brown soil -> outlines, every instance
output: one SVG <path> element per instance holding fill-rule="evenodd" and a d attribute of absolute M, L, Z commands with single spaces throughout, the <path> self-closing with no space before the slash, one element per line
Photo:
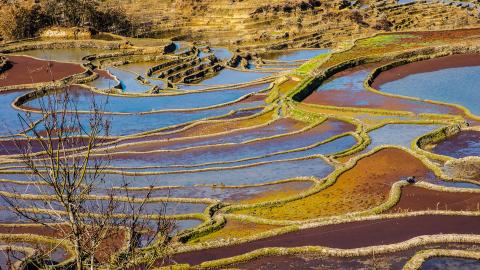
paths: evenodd
<path fill-rule="evenodd" d="M 415 176 L 421 180 L 429 173 L 429 169 L 424 166 L 422 162 L 403 150 L 392 148 L 388 148 L 379 151 L 372 155 L 362 159 L 351 169 L 340 175 L 337 180 L 333 185 L 318 193 L 300 200 L 293 201 L 277 207 L 268 207 L 251 209 L 239 211 L 239 213 L 251 215 L 259 217 L 273 219 L 287 220 L 309 219 L 327 216 L 345 214 L 354 211 L 363 211 L 379 205 L 387 200 L 393 183 L 397 182 L 410 176 Z"/>
<path fill-rule="evenodd" d="M 81 65 L 69 63 L 64 63 L 53 61 L 46 61 L 23 56 L 9 56 L 9 60 L 12 64 L 12 67 L 8 70 L 0 74 L 0 87 L 18 85 L 37 83 L 56 81 L 64 78 L 70 76 L 84 72 L 85 70 Z"/>
<path fill-rule="evenodd" d="M 480 54 L 463 54 L 461 55 L 453 55 L 431 59 L 428 60 L 411 63 L 397 67 L 391 69 L 381 73 L 373 82 L 372 87 L 377 89 L 383 84 L 400 79 L 412 74 L 420 73 L 437 71 L 442 69 L 460 67 L 475 66 L 480 65 Z"/>
<path fill-rule="evenodd" d="M 388 212 L 422 211 L 423 210 L 436 210 L 469 211 L 475 211 L 479 209 L 480 201 L 480 193 L 464 193 L 446 192 L 436 191 L 414 186 L 407 186 L 402 188 L 402 195 L 400 200 L 395 207 Z"/>
<path fill-rule="evenodd" d="M 480 218 L 468 216 L 439 216 L 428 215 L 421 216 L 391 219 L 353 222 L 342 224 L 330 225 L 298 231 L 238 245 L 197 251 L 175 255 L 174 260 L 178 263 L 188 263 L 194 265 L 202 262 L 235 256 L 249 252 L 257 249 L 269 247 L 327 246 L 328 247 L 346 249 L 356 248 L 377 245 L 385 245 L 405 241 L 414 237 L 423 235 L 446 234 L 452 233 L 461 234 L 479 234 Z"/>

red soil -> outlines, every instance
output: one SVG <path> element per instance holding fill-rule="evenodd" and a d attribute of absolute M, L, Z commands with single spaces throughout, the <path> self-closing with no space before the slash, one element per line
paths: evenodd
<path fill-rule="evenodd" d="M 238 102 L 237 104 L 246 103 L 250 103 L 260 101 L 264 101 L 267 97 L 267 95 L 265 94 L 254 94 Z"/>
<path fill-rule="evenodd" d="M 447 192 L 435 191 L 415 186 L 407 186 L 402 188 L 402 195 L 400 200 L 395 207 L 393 207 L 389 212 L 419 211 L 426 210 L 433 210 L 437 209 L 440 210 L 463 211 L 478 211 L 480 204 L 480 193 L 463 193 Z"/>
<path fill-rule="evenodd" d="M 6 71 L 0 74 L 0 87 L 38 83 L 55 81 L 70 76 L 84 72 L 85 70 L 81 65 L 69 63 L 64 63 L 53 61 L 46 61 L 24 56 L 9 56 L 9 60 L 12 64 L 12 67 Z"/>
<path fill-rule="evenodd" d="M 249 269 L 264 270 L 281 269 L 285 270 L 290 269 L 294 270 L 299 269 L 335 269 L 348 270 L 371 269 L 402 269 L 408 260 L 418 252 L 423 250 L 440 248 L 466 250 L 479 250 L 478 246 L 470 244 L 447 243 L 449 244 L 440 244 L 426 245 L 417 247 L 402 251 L 383 254 L 373 254 L 369 256 L 355 257 L 334 257 L 324 256 L 317 253 L 310 253 L 291 255 L 270 256 L 260 257 L 253 260 L 229 266 L 235 269 Z"/>
<path fill-rule="evenodd" d="M 378 245 L 390 244 L 405 241 L 414 237 L 423 235 L 446 234 L 452 233 L 459 234 L 479 234 L 480 218 L 468 216 L 441 216 L 427 215 L 421 216 L 380 220 L 351 222 L 343 224 L 331 225 L 308 229 L 237 245 L 196 251 L 175 255 L 174 260 L 178 263 L 188 263 L 194 265 L 202 262 L 235 256 L 266 247 L 288 247 L 311 246 L 323 246 L 336 248 L 347 249 Z"/>

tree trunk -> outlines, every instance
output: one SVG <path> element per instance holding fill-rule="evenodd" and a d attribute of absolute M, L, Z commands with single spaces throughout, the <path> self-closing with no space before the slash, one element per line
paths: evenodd
<path fill-rule="evenodd" d="M 83 252 L 81 246 L 81 234 L 79 230 L 77 220 L 74 213 L 71 208 L 68 207 L 67 210 L 69 215 L 69 219 L 71 224 L 73 236 L 73 242 L 76 255 L 76 270 L 83 270 L 83 263 L 82 258 Z"/>
<path fill-rule="evenodd" d="M 74 243 L 76 256 L 76 270 L 83 270 L 83 269 L 82 254 L 81 256 L 82 251 L 80 245 L 79 239 L 77 236 L 79 235 L 75 235 Z"/>

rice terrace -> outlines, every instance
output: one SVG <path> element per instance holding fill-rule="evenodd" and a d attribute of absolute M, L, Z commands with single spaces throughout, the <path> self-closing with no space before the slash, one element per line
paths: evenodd
<path fill-rule="evenodd" d="M 309 269 L 480 270 L 480 0 L 271 0 L 0 0 L 0 269 L 69 269 Z"/>

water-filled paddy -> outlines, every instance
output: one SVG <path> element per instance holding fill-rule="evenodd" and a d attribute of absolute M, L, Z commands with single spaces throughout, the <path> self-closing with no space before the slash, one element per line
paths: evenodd
<path fill-rule="evenodd" d="M 241 71 L 227 68 L 224 69 L 214 76 L 206 79 L 200 82 L 201 85 L 219 85 L 240 84 L 245 83 L 266 78 L 275 74 L 271 73 L 265 72 Z"/>
<path fill-rule="evenodd" d="M 77 86 L 67 87 L 81 112 L 80 121 L 88 122 L 93 98 L 97 104 L 105 104 L 106 119 L 110 120 L 110 135 L 118 136 L 92 153 L 92 159 L 107 160 L 105 180 L 96 185 L 95 195 L 105 195 L 112 186 L 119 187 L 128 181 L 129 193 L 142 198 L 153 188 L 151 196 L 157 200 L 146 204 L 144 214 L 154 214 L 165 207 L 167 215 L 182 215 L 176 223 L 179 231 L 197 226 L 205 220 L 205 226 L 226 213 L 226 225 L 217 232 L 187 241 L 186 246 L 205 246 L 203 241 L 218 240 L 222 243 L 268 231 L 290 224 L 325 219 L 333 219 L 342 223 L 309 229 L 243 244 L 198 251 L 175 256 L 178 262 L 197 263 L 206 260 L 241 254 L 261 247 L 318 245 L 345 249 L 397 243 L 427 234 L 475 234 L 478 230 L 478 217 L 462 215 L 432 215 L 375 220 L 367 215 L 414 212 L 434 209 L 454 211 L 477 211 L 480 200 L 474 190 L 438 191 L 427 189 L 421 184 L 404 186 L 397 205 L 382 208 L 392 197 L 392 186 L 410 176 L 416 176 L 417 181 L 458 188 L 479 188 L 472 183 L 447 182 L 434 175 L 433 170 L 410 152 L 395 148 L 386 148 L 356 161 L 358 156 L 382 145 L 393 145 L 409 148 L 414 139 L 444 125 L 461 122 L 445 114 L 465 116 L 461 111 L 453 107 L 381 95 L 364 87 L 365 80 L 374 69 L 387 63 L 386 61 L 348 69 L 331 77 L 303 102 L 329 106 L 311 106 L 290 100 L 290 94 L 323 68 L 356 52 L 358 44 L 366 48 L 360 52 L 368 58 L 371 49 L 376 55 L 391 48 L 388 34 L 374 37 L 374 48 L 370 48 L 369 38 L 354 44 L 347 52 L 339 49 L 346 44 L 331 49 L 335 51 L 322 67 L 321 60 L 330 50 L 314 49 L 283 50 L 269 55 L 261 54 L 267 50 L 236 49 L 232 43 L 232 51 L 249 59 L 250 68 L 229 68 L 225 62 L 234 55 L 227 49 L 217 48 L 195 55 L 191 47 L 205 42 L 178 43 L 175 53 L 163 56 L 158 50 L 143 50 L 137 42 L 138 55 L 113 56 L 90 64 L 113 63 L 105 71 L 84 63 L 100 76 L 88 85 L 103 90 L 119 85 L 124 94 L 108 95 Z M 16 156 L 8 156 L 13 142 L 4 140 L 5 147 L 0 158 L 0 177 L 17 181 L 0 180 L 0 190 L 25 195 L 53 194 L 52 189 L 39 189 L 27 181 L 34 180 Z M 462 133 L 437 144 L 432 151 L 458 157 L 462 157 L 479 151 L 477 134 Z M 220 72 L 210 72 L 196 84 L 174 83 L 185 75 L 200 76 L 207 66 L 201 63 L 208 54 L 215 54 L 221 61 L 216 64 Z M 77 62 L 90 50 L 75 50 L 56 51 L 58 55 L 38 54 L 38 58 Z M 34 76 L 32 82 L 51 81 L 43 70 L 48 61 L 19 59 L 15 72 L 28 70 L 26 62 L 31 60 L 43 73 Z M 337 154 L 361 145 L 360 136 L 366 130 L 372 142 L 365 150 L 348 156 L 350 163 Z M 322 258 L 321 260 L 338 260 L 331 268 L 346 269 L 345 265 L 361 266 L 358 261 L 367 262 L 372 258 Z M 73 70 L 83 66 L 55 62 L 54 76 L 79 74 Z M 15 107 L 5 106 L 0 108 L 2 124 L 15 129 L 16 124 L 6 123 L 17 114 Z M 29 223 L 8 211 L 0 210 L 2 223 Z M 391 269 L 399 269 L 414 252 L 410 249 L 407 256 L 392 255 Z M 0 93 L 0 103 L 9 104 L 24 92 Z M 168 81 L 149 78 L 145 72 L 154 65 L 161 69 L 152 76 L 169 77 Z M 394 74 L 393 78 L 378 84 L 382 86 L 401 80 L 407 80 L 411 74 Z M 16 75 L 0 81 L 6 85 L 14 85 L 28 80 Z M 39 100 L 30 100 L 21 109 L 34 109 L 33 116 L 38 117 Z M 105 200 L 88 201 L 86 208 L 105 208 Z M 252 218 L 245 227 L 232 225 L 244 214 Z M 347 222 L 346 217 L 359 212 L 367 221 Z M 286 83 L 274 82 L 271 87 L 280 94 L 269 92 L 268 86 L 280 75 L 286 75 Z M 442 67 L 414 75 L 459 68 L 455 66 Z M 275 226 L 256 223 L 256 218 L 275 221 Z M 143 59 L 159 59 L 154 62 L 119 64 Z M 443 124 L 399 124 L 414 121 L 434 122 Z M 287 71 L 303 64 L 310 58 L 316 58 L 296 71 Z M 453 82 L 460 88 L 467 86 L 462 78 Z M 32 204 L 24 198 L 18 205 L 26 207 Z M 45 208 L 44 202 L 34 201 L 34 207 Z M 117 209 L 116 213 L 128 214 L 132 209 Z M 408 42 L 416 42 L 417 34 L 411 33 Z M 50 203 L 50 207 L 61 210 L 59 203 Z M 411 113 L 391 113 L 384 110 L 406 111 Z M 127 191 L 118 189 L 118 196 L 125 196 Z M 443 116 L 419 115 L 422 113 L 444 114 Z M 278 265 L 299 261 L 291 258 Z M 416 81 L 411 81 L 409 87 L 416 88 Z M 267 204 L 279 200 L 286 200 L 279 204 Z M 472 127 L 479 123 L 468 119 Z M 249 206 L 236 208 L 236 203 Z M 166 196 L 170 202 L 160 203 Z M 0 209 L 9 205 L 0 202 Z M 429 36 L 424 32 L 417 37 Z M 440 162 L 428 164 L 441 166 Z M 299 47 L 292 43 L 287 47 Z M 374 129 L 384 123 L 390 124 Z"/>
<path fill-rule="evenodd" d="M 163 80 L 158 79 L 154 79 L 148 76 L 148 70 L 153 67 L 162 63 L 164 62 L 139 62 L 137 63 L 132 63 L 124 65 L 118 67 L 118 69 L 136 74 L 143 77 L 151 86 L 149 87 L 157 86 L 161 88 L 165 88 L 165 84 Z M 125 77 L 121 76 L 122 80 Z"/>
<path fill-rule="evenodd" d="M 18 116 L 20 115 L 24 117 L 26 116 L 23 113 L 16 110 L 11 106 L 12 102 L 18 97 L 26 93 L 28 91 L 14 91 L 12 92 L 0 93 L 0 103 L 2 104 L 0 107 L 0 136 L 9 136 L 17 133 L 23 131 L 21 120 Z M 41 116 L 33 114 L 29 116 L 33 121 L 41 120 Z"/>
<path fill-rule="evenodd" d="M 263 102 L 252 102 L 250 103 L 237 103 L 227 106 L 212 109 L 196 111 L 178 112 L 164 112 L 152 114 L 139 114 L 117 115 L 109 115 L 105 116 L 105 119 L 111 121 L 110 131 L 110 135 L 115 136 L 119 136 L 130 135 L 154 130 L 187 123 L 194 121 L 226 115 L 234 110 L 259 107 L 263 105 Z M 78 116 L 83 123 L 88 123 L 90 116 L 89 114 L 82 114 Z"/>
<path fill-rule="evenodd" d="M 181 165 L 191 165 L 215 162 L 222 162 L 237 161 L 242 159 L 258 157 L 278 152 L 287 151 L 309 146 L 323 141 L 334 135 L 338 135 L 351 130 L 352 127 L 344 122 L 338 121 L 327 121 L 327 122 L 309 129 L 303 132 L 290 134 L 265 140 L 259 140 L 250 142 L 243 144 L 219 145 L 189 149 L 180 151 L 158 152 L 144 152 L 124 154 L 116 153 L 112 153 L 113 163 L 118 166 L 147 166 L 153 163 L 158 166 Z"/>
<path fill-rule="evenodd" d="M 65 249 L 61 246 L 53 245 L 49 245 L 46 243 L 34 243 L 30 242 L 28 240 L 24 242 L 20 241 L 0 241 L 0 245 L 5 246 L 13 246 L 16 248 L 21 248 L 43 250 L 46 256 L 45 260 L 49 260 L 50 262 L 54 264 L 62 262 L 69 256 Z M 0 253 L 0 266 L 3 269 L 11 269 L 12 265 L 13 264 L 24 259 L 25 256 L 29 255 L 28 252 L 24 252 L 20 250 L 16 251 L 13 249 L 11 250 L 2 250 Z"/>
<path fill-rule="evenodd" d="M 257 186 L 232 187 L 224 186 L 189 186 L 183 187 L 179 186 L 171 187 L 154 187 L 154 189 L 138 189 L 128 190 L 128 194 L 136 196 L 145 196 L 149 194 L 151 198 L 161 197 L 166 198 L 195 198 L 199 199 L 206 198 L 218 200 L 226 202 L 234 202 L 250 200 L 260 198 L 265 195 L 272 194 L 281 194 L 292 191 L 298 193 L 307 190 L 313 186 L 313 182 L 309 181 L 291 181 L 289 182 L 268 184 Z M 30 184 L 31 185 L 25 185 L 10 183 L 0 184 L 0 190 L 13 193 L 34 194 L 52 194 L 55 192 L 52 189 L 46 186 Z M 153 182 L 158 176 L 143 176 L 140 178 Z M 126 196 L 125 189 L 117 189 L 115 193 L 119 196 Z M 197 206 L 196 211 L 201 212 L 205 208 L 200 204 L 188 204 L 191 206 Z M 95 195 L 104 195 L 108 192 L 103 189 L 95 190 Z M 156 204 L 152 204 L 154 209 L 159 209 Z M 28 176 L 23 176 L 23 179 L 28 179 Z M 174 204 L 170 205 L 175 211 Z M 0 177 L 5 177 L 0 174 Z"/>
<path fill-rule="evenodd" d="M 14 54 L 20 55 L 24 55 L 34 57 L 40 59 L 47 60 L 51 60 L 63 62 L 71 62 L 80 63 L 85 61 L 81 60 L 86 56 L 103 53 L 107 51 L 101 49 L 87 48 L 65 48 L 61 49 L 39 49 L 23 51 Z"/>
<path fill-rule="evenodd" d="M 123 65 L 117 67 L 119 68 L 126 71 L 135 73 L 144 77 L 146 77 L 149 69 L 162 63 L 164 63 L 162 61 L 159 61 L 155 62 L 136 62 Z"/>
<path fill-rule="evenodd" d="M 85 85 L 96 88 L 101 90 L 105 90 L 110 89 L 116 87 L 121 83 L 109 73 L 106 71 L 101 70 L 103 71 L 95 70 L 98 75 L 98 77 L 94 80 L 90 82 L 85 83 Z"/>
<path fill-rule="evenodd" d="M 106 69 L 120 81 L 120 85 L 123 91 L 123 92 L 138 93 L 144 93 L 152 89 L 152 85 L 146 85 L 142 83 L 137 79 L 138 75 L 137 74 L 118 68 L 110 67 Z"/>
<path fill-rule="evenodd" d="M 472 131 L 463 131 L 445 139 L 441 141 L 432 148 L 431 151 L 437 154 L 449 156 L 456 158 L 463 158 L 469 156 L 480 156 L 480 132 L 471 130 Z"/>
<path fill-rule="evenodd" d="M 366 152 L 370 151 L 379 146 L 384 145 L 391 145 L 402 146 L 407 148 L 411 148 L 411 144 L 413 140 L 434 130 L 442 126 L 436 125 L 429 125 L 407 124 L 390 124 L 374 130 L 368 133 L 371 139 L 371 144 L 363 151 Z"/>
<path fill-rule="evenodd" d="M 114 169 L 135 172 L 142 172 L 146 173 L 150 172 L 155 173 L 168 173 L 193 172 L 196 170 L 227 170 L 236 167 L 252 166 L 260 163 L 273 162 L 278 162 L 284 160 L 298 159 L 321 155 L 329 155 L 346 150 L 354 146 L 358 142 L 351 136 L 345 136 L 334 141 L 316 146 L 310 146 L 304 150 L 295 150 L 288 152 L 281 152 L 268 154 L 264 157 L 251 157 L 234 161 L 230 160 L 224 161 L 212 162 L 204 164 L 199 164 L 187 165 L 183 164 L 171 165 L 168 167 L 157 165 L 153 161 L 149 163 L 145 162 L 140 163 L 136 161 L 127 164 L 115 161 L 111 162 Z M 147 167 L 139 167 L 139 165 L 145 166 Z"/>
<path fill-rule="evenodd" d="M 262 58 L 269 60 L 282 61 L 282 62 L 295 61 L 307 60 L 315 57 L 319 55 L 328 53 L 331 51 L 328 49 L 299 49 L 297 50 L 293 50 L 278 52 L 274 52 L 263 55 L 262 54 Z"/>
<path fill-rule="evenodd" d="M 329 174 L 334 169 L 321 158 L 310 158 L 288 161 L 281 161 L 270 163 L 247 167 L 232 167 L 225 170 L 210 170 L 197 172 L 173 173 L 159 175 L 155 177 L 151 177 L 145 178 L 140 176 L 134 177 L 127 177 L 127 180 L 131 180 L 131 186 L 139 187 L 152 185 L 157 186 L 190 186 L 202 184 L 207 185 L 215 184 L 218 185 L 245 185 L 258 184 L 287 179 L 301 177 L 314 177 L 321 179 Z M 111 185 L 121 185 L 124 177 L 117 175 L 110 175 L 106 177 Z"/>
<path fill-rule="evenodd" d="M 462 258 L 448 257 L 435 257 L 429 259 L 422 265 L 421 270 L 435 270 L 439 269 L 446 270 L 475 270 L 480 269 L 480 260 Z"/>
<path fill-rule="evenodd" d="M 130 151 L 146 151 L 156 149 L 169 149 L 171 150 L 192 147 L 197 147 L 207 145 L 221 144 L 240 143 L 256 139 L 259 139 L 278 135 L 299 130 L 306 127 L 306 125 L 291 119 L 283 118 L 261 126 L 247 129 L 233 130 L 225 135 L 225 133 L 217 135 L 198 138 L 193 138 L 191 137 L 183 139 L 172 140 L 168 137 L 161 141 L 150 141 L 144 140 L 143 143 L 134 145 L 130 144 L 123 147 L 119 145 L 115 148 L 117 152 L 124 147 Z M 179 138 L 178 133 L 176 138 Z"/>
<path fill-rule="evenodd" d="M 418 73 L 409 75 L 400 79 L 385 83 L 380 85 L 379 89 L 384 92 L 418 98 L 457 104 L 465 107 L 475 114 L 480 116 L 480 102 L 478 98 L 478 94 L 480 87 L 478 83 L 480 71 L 480 66 L 468 66 L 462 67 L 447 68 L 429 72 Z M 409 66 L 413 69 L 417 63 L 413 63 Z"/>
<path fill-rule="evenodd" d="M 412 156 L 408 153 L 395 148 L 388 148 L 379 151 L 358 161 L 354 167 L 341 174 L 332 185 L 318 193 L 302 199 L 273 207 L 264 207 L 256 209 L 238 211 L 239 213 L 277 220 L 301 220 L 312 219 L 322 217 L 342 215 L 354 212 L 359 212 L 374 208 L 385 202 L 389 196 L 393 184 L 405 179 L 410 176 L 416 176 L 423 181 L 429 181 L 425 176 L 429 171 L 420 161 Z M 397 165 L 402 163 L 402 167 Z"/>
<path fill-rule="evenodd" d="M 368 91 L 364 88 L 364 82 L 369 74 L 374 69 L 370 66 L 365 68 L 360 67 L 353 69 L 338 73 L 330 80 L 323 84 L 302 102 L 324 105 L 330 105 L 342 107 L 351 107 L 374 108 L 390 110 L 411 111 L 418 113 L 436 113 L 445 114 L 451 112 L 451 109 L 435 105 L 422 102 L 384 96 Z"/>
<path fill-rule="evenodd" d="M 249 94 L 257 92 L 265 89 L 265 85 L 259 85 L 246 88 L 214 91 L 165 96 L 163 95 L 143 97 L 128 97 L 107 95 L 95 94 L 86 89 L 78 88 L 70 88 L 71 96 L 75 98 L 75 105 L 79 111 L 87 111 L 91 110 L 92 99 L 95 99 L 96 104 L 106 106 L 107 112 L 130 113 L 150 112 L 168 110 L 183 110 L 198 109 L 233 102 Z M 24 106 L 39 108 L 39 100 L 33 100 L 24 104 Z"/>
<path fill-rule="evenodd" d="M 233 55 L 233 54 L 230 50 L 226 48 L 216 47 L 212 47 L 211 49 L 210 47 L 210 52 L 205 52 L 201 51 L 199 54 L 199 58 L 203 58 L 211 54 L 214 54 L 218 59 L 223 60 L 229 60 Z"/>

